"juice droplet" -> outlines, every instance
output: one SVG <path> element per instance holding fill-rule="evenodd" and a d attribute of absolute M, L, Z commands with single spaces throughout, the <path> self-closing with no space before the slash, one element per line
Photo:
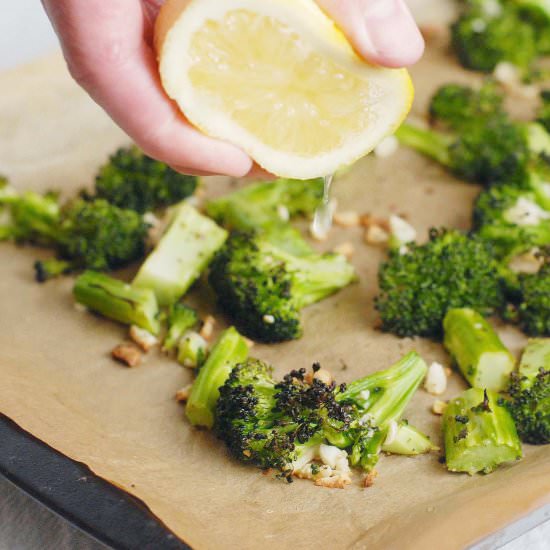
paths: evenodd
<path fill-rule="evenodd" d="M 330 196 L 331 186 L 334 176 L 333 174 L 324 177 L 324 189 L 322 201 L 315 213 L 311 228 L 311 233 L 314 238 L 321 240 L 326 238 L 332 226 L 334 208 Z"/>

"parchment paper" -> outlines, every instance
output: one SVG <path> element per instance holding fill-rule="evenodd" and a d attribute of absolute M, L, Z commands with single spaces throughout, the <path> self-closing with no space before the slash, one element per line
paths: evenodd
<path fill-rule="evenodd" d="M 550 453 L 548 447 L 525 447 L 525 459 L 486 477 L 448 474 L 436 454 L 415 458 L 381 457 L 375 486 L 362 490 L 359 476 L 347 490 L 327 490 L 302 480 L 288 485 L 229 459 L 223 446 L 209 433 L 192 430 L 184 420 L 182 407 L 174 401 L 174 392 L 192 379 L 190 372 L 153 352 L 141 367 L 129 370 L 111 361 L 109 351 L 125 337 L 126 331 L 118 325 L 75 310 L 71 296 L 71 277 L 38 286 L 33 279 L 32 261 L 48 253 L 1 244 L 0 255 L 0 411 L 42 440 L 143 500 L 168 527 L 194 548 L 461 548 L 550 501 Z M 0 168 L 19 188 L 62 188 L 69 193 L 91 182 L 98 165 L 126 138 L 70 80 L 61 59 L 54 57 L 0 76 Z M 304 314 L 305 336 L 299 341 L 270 347 L 256 346 L 252 353 L 275 364 L 280 374 L 319 361 L 343 382 L 389 365 L 414 347 L 428 360 L 450 361 L 439 345 L 420 340 L 400 339 L 376 331 L 372 298 L 376 292 L 376 270 L 384 251 L 364 244 L 361 230 L 336 228 L 321 249 L 351 240 L 357 247 L 353 260 L 361 277 L 360 283 L 309 309 Z M 368 157 L 334 187 L 341 208 L 384 216 L 391 212 L 405 213 L 422 235 L 430 225 L 467 227 L 475 186 L 456 182 L 436 166 L 403 149 L 386 160 Z M 444 47 L 433 50 L 413 72 L 417 88 L 416 114 L 423 114 L 427 97 L 439 82 L 473 79 L 444 56 Z M 405 416 L 440 443 L 439 419 L 428 411 L 435 398 L 419 390 Z M 223 326 L 209 293 L 200 284 L 191 301 L 200 300 L 203 313 L 214 312 Z M 221 177 L 208 180 L 209 195 L 224 193 L 230 183 Z M 465 386 L 455 373 L 444 398 L 450 398 Z M 502 330 L 507 342 L 517 349 L 523 341 L 513 329 Z"/>

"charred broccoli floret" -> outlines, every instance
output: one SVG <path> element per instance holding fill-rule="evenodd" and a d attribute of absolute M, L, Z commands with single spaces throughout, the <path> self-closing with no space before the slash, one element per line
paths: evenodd
<path fill-rule="evenodd" d="M 215 431 L 236 458 L 263 468 L 274 468 L 289 480 L 292 473 L 316 479 L 323 468 L 332 467 L 332 474 L 346 476 L 350 465 L 360 467 L 369 472 L 375 465 L 391 424 L 397 422 L 427 371 L 425 362 L 413 351 L 389 369 L 370 375 L 346 385 L 326 384 L 314 375 L 320 366 L 314 365 L 313 376 L 308 376 L 305 369 L 290 372 L 278 383 L 273 377 L 272 368 L 265 363 L 251 359 L 235 368 L 219 392 L 220 396 L 216 408 Z M 332 465 L 326 458 L 329 452 L 334 459 Z M 337 464 L 341 457 L 344 464 Z M 337 449 L 346 450 L 343 455 Z"/>
<path fill-rule="evenodd" d="M 380 314 L 383 330 L 402 337 L 416 335 L 437 338 L 442 337 L 442 322 L 449 308 L 471 307 L 486 315 L 503 307 L 505 299 L 500 280 L 500 266 L 494 257 L 491 244 L 476 236 L 468 236 L 458 231 L 431 229 L 429 241 L 424 245 L 410 244 L 404 255 L 394 250 L 387 261 L 381 264 L 379 271 L 379 294 L 374 302 Z"/>
<path fill-rule="evenodd" d="M 532 444 L 550 444 L 550 339 L 535 339 L 530 340 L 522 356 L 518 371 L 512 375 L 509 393 L 511 399 L 508 405 L 516 424 L 520 436 L 524 442 Z"/>
<path fill-rule="evenodd" d="M 522 456 L 521 445 L 514 422 L 507 408 L 496 393 L 478 388 L 472 388 L 462 393 L 459 397 L 451 400 L 443 415 L 443 426 L 446 462 L 449 470 L 455 472 L 465 472 L 472 475 L 478 472 L 490 473 L 503 463 L 519 460 Z"/>
<path fill-rule="evenodd" d="M 507 258 L 535 247 L 542 246 L 550 243 L 550 197 L 539 177 L 534 172 L 530 177 L 531 187 L 520 187 L 514 183 L 495 185 L 482 191 L 476 201 L 473 212 L 473 228 L 482 237 L 492 242 L 495 250 L 499 257 Z"/>
<path fill-rule="evenodd" d="M 121 208 L 130 209 L 140 213 L 148 212 L 177 203 L 193 194 L 197 186 L 198 181 L 195 176 L 182 175 L 175 171 L 165 164 L 143 154 L 136 146 L 119 149 L 100 170 L 96 178 L 95 187 L 96 196 L 106 200 L 112 204 Z"/>
<path fill-rule="evenodd" d="M 321 300 L 348 285 L 355 280 L 354 268 L 340 255 L 311 253 L 306 256 L 297 257 L 274 245 L 261 234 L 236 232 L 231 235 L 229 239 L 213 260 L 210 269 L 209 282 L 216 292 L 219 304 L 234 320 L 245 335 L 263 342 L 277 342 L 301 337 L 300 311 L 303 307 Z"/>
<path fill-rule="evenodd" d="M 494 0 L 471 0 L 464 3 L 465 8 L 459 18 L 451 27 L 453 48 L 463 66 L 470 69 L 486 72 L 491 72 L 499 62 L 506 61 L 524 69 L 528 68 L 538 55 L 538 34 L 533 24 L 528 21 L 514 2 Z"/>

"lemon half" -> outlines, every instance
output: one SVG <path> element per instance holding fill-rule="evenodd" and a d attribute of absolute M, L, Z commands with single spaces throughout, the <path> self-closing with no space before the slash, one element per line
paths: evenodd
<path fill-rule="evenodd" d="M 279 176 L 305 179 L 331 174 L 341 167 L 350 164 L 370 151 L 385 137 L 394 132 L 410 110 L 414 90 L 407 70 L 374 67 L 360 59 L 339 29 L 312 0 L 168 0 L 164 5 L 157 21 L 155 37 L 161 80 L 166 93 L 175 101 L 188 120 L 207 135 L 225 140 L 239 146 L 266 170 Z"/>

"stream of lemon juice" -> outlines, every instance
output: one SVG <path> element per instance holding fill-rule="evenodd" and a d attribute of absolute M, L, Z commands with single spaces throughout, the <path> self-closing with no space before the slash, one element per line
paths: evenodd
<path fill-rule="evenodd" d="M 322 202 L 316 210 L 312 224 L 312 233 L 320 238 L 324 238 L 329 232 L 332 226 L 333 216 L 333 210 L 331 202 L 331 188 L 334 177 L 334 173 L 324 177 L 324 186 Z"/>

